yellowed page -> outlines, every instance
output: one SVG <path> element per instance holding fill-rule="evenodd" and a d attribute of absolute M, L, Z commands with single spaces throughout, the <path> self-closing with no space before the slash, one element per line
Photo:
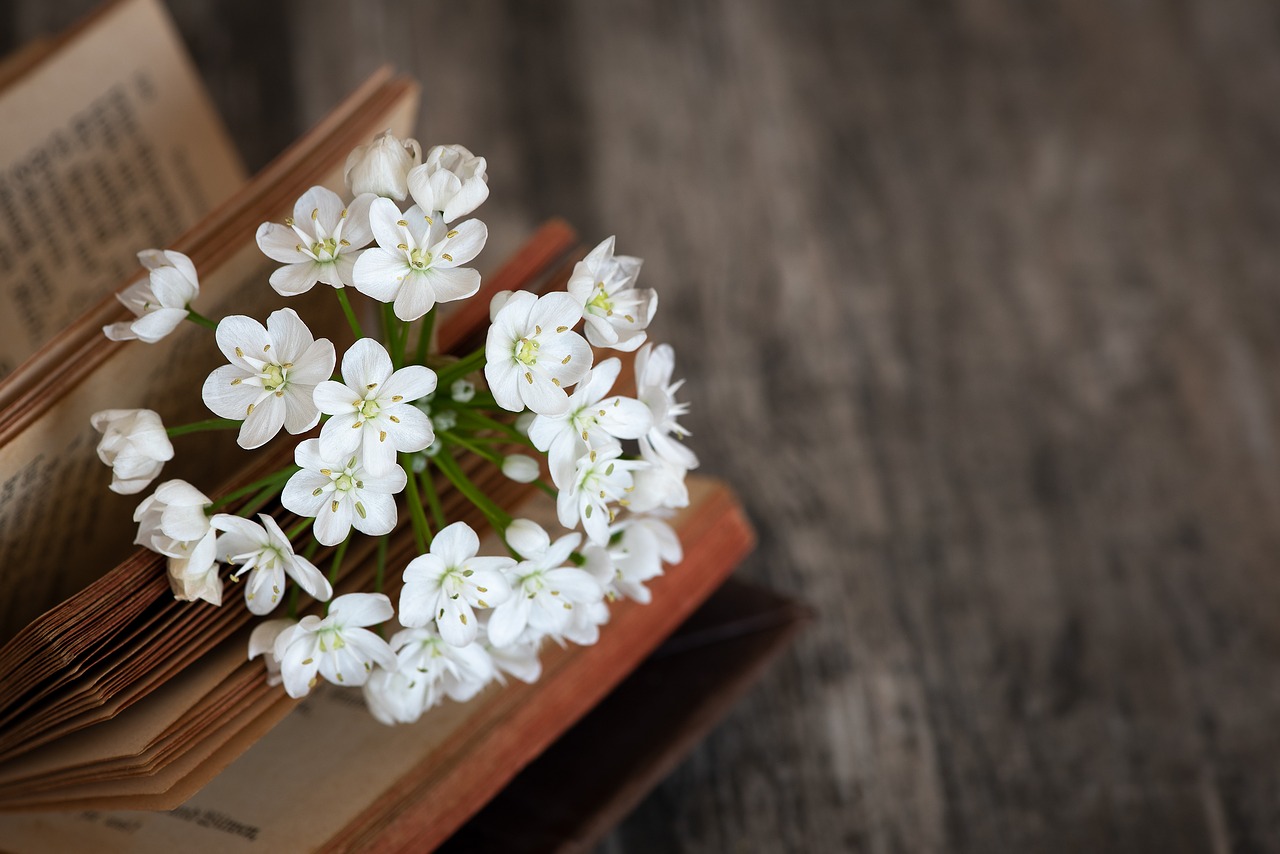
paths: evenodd
<path fill-rule="evenodd" d="M 10 309 L 0 315 L 0 378 L 5 375 L 137 267 L 135 255 L 140 248 L 162 247 L 227 197 L 244 182 L 244 170 L 173 27 L 158 0 L 122 0 L 0 92 L 0 213 L 7 225 L 0 234 L 0 291 Z"/>

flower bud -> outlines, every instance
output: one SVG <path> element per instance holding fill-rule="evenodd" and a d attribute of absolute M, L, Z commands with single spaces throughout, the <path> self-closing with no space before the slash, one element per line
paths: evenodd
<path fill-rule="evenodd" d="M 541 471 L 536 460 L 529 456 L 520 454 L 508 455 L 503 459 L 502 468 L 503 474 L 508 478 L 519 483 L 530 483 L 538 479 Z"/>
<path fill-rule="evenodd" d="M 503 290 L 494 294 L 490 301 L 489 312 L 491 324 L 495 320 L 498 314 L 514 294 L 515 292 L 511 290 Z"/>
<path fill-rule="evenodd" d="M 399 140 L 388 130 L 376 137 L 371 144 L 357 146 L 347 158 L 344 177 L 348 188 L 353 195 L 368 193 L 403 201 L 408 193 L 407 176 L 421 161 L 421 150 L 418 142 L 413 139 Z"/>
<path fill-rule="evenodd" d="M 104 434 L 97 448 L 99 458 L 113 469 L 110 489 L 120 494 L 134 494 L 146 487 L 160 472 L 165 462 L 173 458 L 174 450 L 159 415 L 151 409 L 105 410 L 93 414 L 90 420 L 94 429 Z"/>
<path fill-rule="evenodd" d="M 484 158 L 475 156 L 465 147 L 457 145 L 431 147 L 423 164 L 412 169 L 407 178 L 408 190 L 417 205 L 430 214 L 440 212 L 446 224 L 475 210 L 488 197 L 486 162 Z"/>
<path fill-rule="evenodd" d="M 457 380 L 451 385 L 450 394 L 451 398 L 456 401 L 462 403 L 466 403 L 474 399 L 476 391 L 474 383 L 469 380 L 463 378 Z"/>

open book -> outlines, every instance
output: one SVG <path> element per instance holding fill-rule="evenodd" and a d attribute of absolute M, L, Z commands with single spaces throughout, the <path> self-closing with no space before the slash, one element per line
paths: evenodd
<path fill-rule="evenodd" d="M 159 245 L 184 252 L 201 271 L 202 299 L 212 313 L 264 316 L 285 301 L 264 284 L 273 267 L 252 237 L 259 223 L 283 219 L 299 196 L 314 184 L 340 185 L 346 153 L 385 129 L 404 137 L 412 130 L 418 93 L 415 83 L 381 70 L 257 175 L 248 179 L 158 0 L 119 0 L 59 39 L 33 45 L 0 67 L 0 196 L 10 227 L 0 238 L 10 260 L 0 277 L 13 309 L 0 319 L 0 734 L 0 839 L 5 850 L 420 850 L 440 842 L 637 665 L 716 589 L 751 546 L 752 533 L 731 493 L 712 480 L 690 478 L 690 503 L 672 522 L 683 544 L 684 561 L 652 584 L 654 605 L 618 602 L 598 645 L 544 651 L 541 681 L 490 687 L 468 704 L 445 703 L 414 725 L 392 729 L 374 722 L 351 691 L 321 690 L 300 704 L 268 682 L 261 662 L 246 660 L 250 614 L 237 596 L 220 608 L 174 600 L 161 556 L 133 547 L 135 497 L 108 494 L 88 416 L 107 407 L 163 408 L 181 421 L 208 417 L 194 389 L 217 357 L 210 334 L 190 323 L 153 346 L 107 341 L 101 327 L 128 316 L 113 295 L 135 280 L 137 249 Z M 482 293 L 441 315 L 435 338 L 442 352 L 465 353 L 483 341 L 490 294 L 561 287 L 584 250 L 570 227 L 551 221 L 506 262 L 486 272 Z M 229 513 L 248 500 L 243 488 L 293 451 L 248 455 L 231 443 L 196 435 L 172 475 L 219 487 Z M 554 502 L 477 458 L 465 463 L 469 476 L 523 517 L 554 519 Z M 335 299 L 321 287 L 288 303 L 321 322 L 340 350 L 351 342 Z M 338 592 L 369 587 L 373 540 L 354 539 L 335 586 Z M 446 514 L 484 530 L 484 518 L 441 481 Z M 415 545 L 407 526 L 392 536 L 388 566 L 404 566 Z"/>

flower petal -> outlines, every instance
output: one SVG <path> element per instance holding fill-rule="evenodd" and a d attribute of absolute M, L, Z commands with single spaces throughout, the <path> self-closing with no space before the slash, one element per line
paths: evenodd
<path fill-rule="evenodd" d="M 377 247 L 364 250 L 355 262 L 352 272 L 352 284 L 360 292 L 374 299 L 385 303 L 393 301 L 400 291 L 405 278 L 411 270 L 403 254 Z"/>
<path fill-rule="evenodd" d="M 431 553 L 441 558 L 448 567 L 458 567 L 477 554 L 480 543 L 478 535 L 466 522 L 458 521 L 447 526 L 438 532 L 432 542 L 430 549 Z"/>
<path fill-rule="evenodd" d="M 389 494 L 362 490 L 358 501 L 360 506 L 352 518 L 353 526 L 362 533 L 371 536 L 380 536 L 390 533 L 395 527 L 397 520 L 395 499 Z M 364 509 L 364 516 L 360 515 L 359 508 Z"/>
<path fill-rule="evenodd" d="M 305 293 L 316 286 L 320 279 L 320 265 L 310 259 L 272 269 L 268 282 L 273 289 L 283 297 L 295 297 L 301 293 Z"/>
<path fill-rule="evenodd" d="M 345 627 L 359 627 L 379 624 L 394 617 L 394 610 L 388 597 L 379 593 L 351 593 L 339 597 L 333 600 L 328 616 L 338 625 Z"/>
<path fill-rule="evenodd" d="M 387 381 L 393 370 L 391 358 L 383 346 L 374 338 L 362 338 L 353 344 L 345 353 L 342 362 L 342 375 L 347 385 L 356 390 L 369 388 L 371 384 L 381 384 Z"/>
<path fill-rule="evenodd" d="M 299 240 L 297 235 L 292 229 L 281 224 L 268 222 L 260 225 L 256 234 L 257 243 L 261 251 L 272 260 L 286 264 L 293 264 L 312 260 L 298 249 Z"/>
<path fill-rule="evenodd" d="M 205 381 L 201 392 L 204 403 L 212 412 L 220 417 L 240 420 L 246 417 L 248 406 L 254 402 L 262 391 L 260 387 L 247 385 L 235 381 L 244 379 L 249 374 L 236 365 L 225 365 L 212 371 Z"/>
<path fill-rule="evenodd" d="M 246 355 L 260 359 L 271 343 L 267 330 L 257 321 L 250 317 L 239 315 L 232 315 L 223 318 L 218 324 L 215 336 L 218 347 L 231 364 L 243 366 L 246 371 L 256 372 L 255 367 L 242 359 Z"/>
<path fill-rule="evenodd" d="M 324 493 L 316 494 L 316 490 L 321 490 L 331 482 L 329 478 L 314 471 L 303 470 L 296 473 L 288 480 L 281 495 L 281 502 L 285 509 L 302 516 L 313 517 L 317 516 L 321 509 L 330 499 Z"/>
<path fill-rule="evenodd" d="M 262 446 L 275 437 L 284 424 L 286 413 L 286 405 L 280 397 L 269 395 L 247 415 L 238 435 L 238 444 L 245 449 L 252 449 Z"/>
<path fill-rule="evenodd" d="M 481 277 L 478 271 L 471 268 L 452 268 L 435 266 L 426 271 L 425 276 L 436 301 L 447 302 L 468 298 L 478 293 L 481 283 Z"/>
<path fill-rule="evenodd" d="M 472 219 L 461 223 L 454 227 L 451 232 L 454 236 L 446 240 L 441 251 L 450 255 L 450 259 L 441 259 L 442 265 L 456 267 L 467 263 L 476 257 L 483 248 L 487 240 L 488 234 L 487 226 L 480 220 Z"/>

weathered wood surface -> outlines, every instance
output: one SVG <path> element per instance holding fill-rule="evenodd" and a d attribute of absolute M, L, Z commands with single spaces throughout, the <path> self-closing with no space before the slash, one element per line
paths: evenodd
<path fill-rule="evenodd" d="M 176 19 L 251 165 L 261 164 L 379 63 L 387 60 L 424 81 L 423 140 L 462 142 L 490 157 L 493 258 L 548 214 L 563 214 L 594 238 L 617 232 L 621 249 L 647 258 L 643 278 L 663 294 L 654 337 L 674 343 L 695 409 L 688 421 L 706 469 L 735 483 L 762 531 L 761 549 L 741 573 L 813 602 L 822 618 L 705 745 L 602 846 L 610 854 L 663 851 L 1247 851 L 1280 849 L 1280 172 L 1280 7 L 1262 0 L 1183 2 L 880 2 L 364 3 L 175 3 Z M 69 24 L 92 0 L 0 2 L 3 46 Z"/>

